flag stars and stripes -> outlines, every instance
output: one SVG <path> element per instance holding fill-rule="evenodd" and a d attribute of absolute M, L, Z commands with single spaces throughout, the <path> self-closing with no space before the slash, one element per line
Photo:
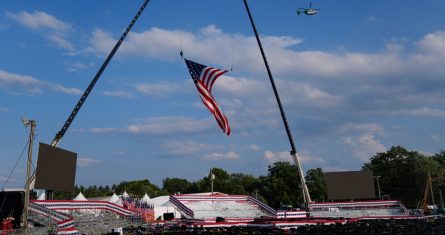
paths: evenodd
<path fill-rule="evenodd" d="M 230 126 L 226 117 L 222 112 L 212 94 L 211 95 L 211 91 L 216 80 L 222 75 L 228 71 L 226 70 L 222 70 L 204 65 L 185 59 L 186 64 L 197 88 L 201 98 L 204 104 L 214 116 L 218 124 L 221 128 L 227 135 L 231 134 Z"/>

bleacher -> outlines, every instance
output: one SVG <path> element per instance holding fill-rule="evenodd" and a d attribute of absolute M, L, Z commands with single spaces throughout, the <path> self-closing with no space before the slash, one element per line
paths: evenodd
<path fill-rule="evenodd" d="M 49 222 L 53 221 L 57 224 L 57 228 L 58 234 L 78 234 L 77 230 L 74 226 L 74 220 L 72 216 L 56 211 L 54 211 L 46 207 L 31 201 L 28 208 L 31 216 L 27 218 L 31 220 L 35 219 L 39 223 L 46 222 L 46 220 Z"/>
<path fill-rule="evenodd" d="M 110 228 L 128 227 L 132 224 L 129 220 L 110 211 L 99 211 L 101 212 L 96 214 L 80 212 L 72 211 L 71 215 L 74 219 L 75 227 L 81 232 L 85 234 L 104 234 L 110 232 Z"/>
<path fill-rule="evenodd" d="M 409 211 L 401 202 L 393 200 L 376 200 L 374 201 L 362 201 L 340 202 L 314 203 L 309 203 L 309 209 L 311 217 L 323 217 L 336 218 L 340 217 L 347 218 L 375 217 L 398 217 L 409 216 Z"/>
<path fill-rule="evenodd" d="M 273 209 L 251 197 L 243 195 L 237 195 L 215 194 L 203 195 L 195 194 L 193 195 L 171 195 L 170 200 L 176 207 L 186 218 L 193 219 L 215 220 L 216 217 L 227 218 L 251 219 L 263 216 L 272 216 L 276 213 Z"/>
<path fill-rule="evenodd" d="M 107 210 L 120 215 L 125 216 L 129 216 L 134 214 L 134 212 L 130 210 L 109 202 L 105 201 L 85 201 L 63 200 L 32 200 L 33 203 L 40 205 L 52 210 L 62 211 L 79 210 Z"/>
<path fill-rule="evenodd" d="M 30 215 L 29 220 L 44 226 L 50 225 L 53 230 L 57 230 L 57 234 L 78 234 L 78 232 L 89 234 L 104 234 L 110 232 L 110 228 L 128 227 L 135 223 L 141 224 L 140 217 L 136 211 L 137 208 L 133 208 L 134 210 L 122 207 L 106 201 L 85 201 L 63 200 L 32 200 L 30 203 Z"/>

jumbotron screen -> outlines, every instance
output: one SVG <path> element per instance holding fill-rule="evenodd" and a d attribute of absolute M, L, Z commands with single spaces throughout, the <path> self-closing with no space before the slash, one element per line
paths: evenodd
<path fill-rule="evenodd" d="M 344 172 L 327 172 L 325 173 L 327 181 L 327 196 L 328 200 L 338 200 L 361 199 L 372 199 L 376 198 L 375 193 L 375 189 L 373 173 L 372 171 L 348 171 Z"/>
<path fill-rule="evenodd" d="M 42 143 L 40 143 L 37 163 L 36 174 L 35 188 L 40 189 L 44 189 L 49 190 L 70 192 L 74 191 L 75 179 L 76 168 L 77 154 L 66 150 Z"/>

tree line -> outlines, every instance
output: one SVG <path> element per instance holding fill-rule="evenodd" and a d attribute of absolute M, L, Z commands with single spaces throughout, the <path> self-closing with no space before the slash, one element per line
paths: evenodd
<path fill-rule="evenodd" d="M 400 146 L 395 146 L 385 152 L 377 153 L 368 162 L 363 164 L 362 169 L 373 171 L 374 176 L 379 176 L 380 191 L 384 198 L 400 200 L 410 208 L 417 208 L 424 194 L 426 180 L 429 173 L 433 180 L 433 196 L 440 202 L 442 193 L 445 188 L 445 151 L 443 150 L 431 157 L 416 151 L 410 151 Z M 297 167 L 288 162 L 276 162 L 269 166 L 267 175 L 257 177 L 242 173 L 229 173 L 220 168 L 213 168 L 212 172 L 215 176 L 214 183 L 214 191 L 228 194 L 249 195 L 255 197 L 273 207 L 278 208 L 284 205 L 296 207 L 301 207 L 303 202 L 302 192 Z M 126 181 L 111 186 L 76 186 L 73 193 L 55 192 L 54 199 L 71 199 L 81 192 L 88 198 L 111 196 L 113 193 L 121 194 L 125 191 L 132 196 L 141 198 L 146 192 L 150 198 L 178 193 L 182 194 L 207 192 L 211 191 L 210 174 L 194 182 L 179 178 L 165 178 L 161 188 L 153 184 L 147 179 L 142 180 Z M 307 170 L 305 178 L 312 200 L 317 201 L 327 201 L 327 194 L 326 177 L 321 168 Z"/>

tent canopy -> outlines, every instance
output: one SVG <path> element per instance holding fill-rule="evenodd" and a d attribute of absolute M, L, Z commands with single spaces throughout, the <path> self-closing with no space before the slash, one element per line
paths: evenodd
<path fill-rule="evenodd" d="M 77 201 L 88 201 L 80 191 L 79 194 L 72 200 Z"/>

